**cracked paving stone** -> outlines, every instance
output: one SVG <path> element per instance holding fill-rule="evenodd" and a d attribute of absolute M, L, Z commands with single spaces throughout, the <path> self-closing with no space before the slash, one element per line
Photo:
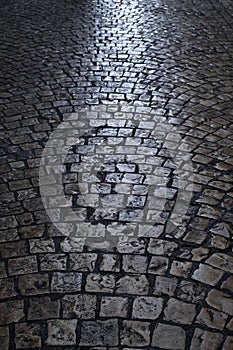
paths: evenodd
<path fill-rule="evenodd" d="M 197 323 L 203 326 L 208 326 L 206 327 L 214 329 L 216 328 L 222 330 L 226 324 L 228 317 L 229 316 L 225 313 L 203 307 L 197 317 L 196 320 Z"/>

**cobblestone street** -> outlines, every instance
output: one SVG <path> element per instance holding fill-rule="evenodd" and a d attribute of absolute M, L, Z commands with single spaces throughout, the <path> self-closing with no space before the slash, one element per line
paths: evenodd
<path fill-rule="evenodd" d="M 1 152 L 0 184 L 0 350 L 36 349 L 49 350 L 143 350 L 233 350 L 233 47 L 233 0 L 2 0 L 0 6 L 1 35 L 0 40 L 0 119 Z"/>

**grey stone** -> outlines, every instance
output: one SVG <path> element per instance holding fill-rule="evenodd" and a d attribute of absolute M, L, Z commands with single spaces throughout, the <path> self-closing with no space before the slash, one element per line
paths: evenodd
<path fill-rule="evenodd" d="M 94 318 L 95 316 L 96 300 L 96 296 L 92 295 L 85 295 L 80 294 L 76 295 L 67 295 L 63 297 L 62 301 L 63 317 L 66 318 L 78 318 L 87 319 Z"/>
<path fill-rule="evenodd" d="M 53 273 L 51 285 L 51 291 L 54 292 L 62 293 L 71 292 L 76 292 L 81 290 L 82 277 L 81 273 L 74 272 L 66 273 L 60 272 L 56 272 L 58 273 Z"/>
<path fill-rule="evenodd" d="M 117 294 L 122 293 L 130 294 L 147 295 L 149 288 L 149 283 L 145 275 L 134 275 L 130 276 L 126 276 L 119 279 L 116 284 L 116 292 Z"/>
<path fill-rule="evenodd" d="M 60 306 L 60 302 L 57 300 L 52 300 L 47 296 L 45 297 L 34 297 L 30 298 L 29 302 L 28 315 L 28 320 L 41 320 L 53 318 L 59 318 Z"/>
<path fill-rule="evenodd" d="M 83 321 L 81 327 L 81 335 L 80 346 L 117 346 L 118 344 L 118 323 L 116 319 L 109 319 L 106 321 Z"/>
<path fill-rule="evenodd" d="M 101 299 L 100 313 L 100 317 L 123 317 L 123 318 L 127 317 L 128 303 L 128 302 L 127 298 L 119 297 L 115 297 L 103 296 Z"/>
<path fill-rule="evenodd" d="M 133 306 L 132 317 L 138 319 L 150 319 L 154 320 L 158 318 L 160 315 L 162 311 L 163 307 L 163 299 L 161 298 L 151 297 L 147 296 L 145 297 L 137 297 L 134 301 Z"/>
<path fill-rule="evenodd" d="M 135 321 L 123 321 L 121 333 L 120 337 L 121 339 L 121 345 L 124 345 L 132 347 L 148 346 L 150 342 L 150 332 L 149 328 L 150 324 L 149 322 Z"/>
<path fill-rule="evenodd" d="M 100 275 L 92 273 L 87 276 L 86 285 L 85 290 L 89 292 L 107 292 L 112 293 L 115 287 L 115 278 L 114 276 L 109 274 L 107 275 Z"/>
<path fill-rule="evenodd" d="M 12 300 L 14 301 L 9 301 L 0 303 L 0 325 L 4 325 L 10 324 L 14 322 L 18 322 L 22 320 L 24 320 L 25 316 L 24 309 L 24 304 L 23 300 Z"/>
<path fill-rule="evenodd" d="M 97 259 L 97 254 L 91 253 L 85 253 L 73 254 L 74 253 L 70 254 L 69 267 L 70 270 L 73 271 L 86 271 L 90 272 L 94 270 L 96 261 Z"/>
<path fill-rule="evenodd" d="M 49 288 L 49 276 L 46 274 L 30 274 L 22 276 L 19 277 L 18 286 L 20 291 L 22 295 L 36 295 L 49 293 L 50 289 Z"/>
<path fill-rule="evenodd" d="M 185 344 L 186 338 L 185 331 L 180 327 L 172 325 L 164 324 L 159 323 L 155 328 L 152 339 L 152 346 L 158 347 L 163 349 L 176 350 L 184 350 L 185 348 Z"/>
<path fill-rule="evenodd" d="M 194 350 L 198 349 L 203 350 L 218 350 L 222 341 L 222 335 L 218 333 L 214 332 L 210 332 L 202 330 L 203 329 L 196 328 L 194 333 L 190 348 L 190 350 Z"/>
<path fill-rule="evenodd" d="M 76 343 L 76 336 L 77 320 L 50 320 L 52 321 L 48 321 L 48 337 L 46 341 L 46 344 L 50 346 L 63 346 L 75 345 Z"/>
<path fill-rule="evenodd" d="M 16 349 L 41 348 L 41 325 L 37 324 L 33 324 L 21 323 L 15 325 L 15 339 Z"/>

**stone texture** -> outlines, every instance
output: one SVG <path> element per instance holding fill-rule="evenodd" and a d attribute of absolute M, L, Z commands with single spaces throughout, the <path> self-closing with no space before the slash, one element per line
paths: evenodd
<path fill-rule="evenodd" d="M 148 293 L 149 287 L 149 283 L 145 275 L 136 275 L 134 276 L 126 276 L 119 279 L 116 283 L 116 292 L 117 294 L 122 293 L 132 294 L 145 295 Z"/>
<path fill-rule="evenodd" d="M 115 277 L 112 275 L 103 275 L 93 274 L 89 274 L 87 277 L 85 290 L 88 292 L 113 292 L 113 291 L 115 287 Z"/>
<path fill-rule="evenodd" d="M 70 254 L 69 265 L 69 269 L 72 271 L 85 271 L 90 272 L 94 270 L 96 261 L 97 259 L 97 254 L 91 253 L 84 253 L 80 254 Z"/>
<path fill-rule="evenodd" d="M 197 317 L 196 322 L 201 325 L 204 326 L 206 326 L 210 328 L 216 328 L 222 330 L 223 330 L 224 327 L 227 321 L 228 315 L 225 313 L 210 309 L 206 308 L 202 308 L 200 312 Z"/>
<path fill-rule="evenodd" d="M 150 324 L 149 322 L 133 321 L 123 321 L 121 333 L 121 344 L 124 345 L 132 347 L 148 346 L 150 342 L 150 333 L 149 328 Z"/>
<path fill-rule="evenodd" d="M 24 302 L 21 300 L 14 300 L 12 301 L 4 302 L 0 303 L 0 325 L 5 325 L 10 324 L 14 322 L 18 322 L 24 320 L 25 315 L 24 310 Z"/>
<path fill-rule="evenodd" d="M 96 300 L 96 296 L 92 295 L 85 295 L 80 294 L 76 295 L 67 295 L 63 297 L 62 302 L 63 317 L 66 318 L 78 318 L 87 319 L 94 318 L 95 316 Z"/>
<path fill-rule="evenodd" d="M 160 296 L 161 295 L 166 295 L 173 296 L 177 285 L 178 280 L 174 277 L 156 276 L 154 287 L 153 294 Z"/>
<path fill-rule="evenodd" d="M 222 339 L 222 335 L 218 333 L 214 332 L 203 331 L 202 329 L 196 328 L 192 340 L 190 349 L 193 350 L 199 349 L 202 350 L 218 350 L 220 346 Z"/>
<path fill-rule="evenodd" d="M 124 272 L 131 273 L 146 273 L 147 271 L 148 259 L 146 256 L 136 255 L 125 255 L 123 256 L 123 260 L 122 267 Z"/>
<path fill-rule="evenodd" d="M 83 321 L 81 327 L 81 336 L 80 345 L 83 346 L 94 346 L 92 345 L 103 346 L 107 345 L 110 346 L 117 346 L 118 344 L 118 323 L 116 319 L 109 319 L 106 321 Z"/>
<path fill-rule="evenodd" d="M 81 290 L 82 274 L 77 272 L 64 273 L 56 272 L 58 273 L 53 273 L 51 285 L 51 291 L 57 293 L 76 292 Z"/>
<path fill-rule="evenodd" d="M 33 324 L 21 323 L 15 325 L 15 339 L 16 349 L 41 348 L 41 325 L 37 324 Z"/>
<path fill-rule="evenodd" d="M 14 283 L 14 280 L 11 278 L 7 278 L 9 279 L 0 279 L 0 298 L 5 299 L 5 298 L 9 298 L 13 297 L 17 295 Z"/>
<path fill-rule="evenodd" d="M 198 269 L 193 272 L 192 278 L 200 282 L 212 285 L 213 286 L 215 286 L 219 281 L 223 275 L 224 273 L 220 270 L 216 269 L 204 264 L 200 264 Z"/>
<path fill-rule="evenodd" d="M 76 343 L 76 336 L 77 320 L 51 320 L 53 321 L 48 321 L 48 337 L 46 341 L 47 346 L 48 345 L 55 346 L 64 346 L 75 345 Z"/>
<path fill-rule="evenodd" d="M 208 294 L 206 300 L 209 305 L 214 308 L 218 310 L 229 314 L 232 316 L 233 316 L 233 301 L 230 295 L 220 291 L 216 290 L 211 290 Z"/>
<path fill-rule="evenodd" d="M 162 311 L 163 307 L 163 299 L 161 298 L 150 297 L 146 296 L 147 297 L 137 297 L 134 301 L 133 306 L 132 317 L 138 319 L 151 319 L 153 320 L 159 317 Z"/>
<path fill-rule="evenodd" d="M 100 312 L 100 316 L 103 317 L 121 317 L 125 318 L 127 317 L 128 305 L 128 300 L 127 298 L 119 297 L 113 297 L 103 296 L 101 299 Z"/>
<path fill-rule="evenodd" d="M 0 339 L 1 349 L 4 350 L 8 350 L 9 348 L 9 328 L 7 327 L 0 327 Z"/>
<path fill-rule="evenodd" d="M 33 297 L 29 299 L 28 316 L 27 315 L 28 320 L 41 320 L 53 318 L 59 318 L 60 306 L 60 302 L 57 300 L 53 300 L 50 298 L 46 296 L 47 297 L 43 297 L 37 298 L 39 297 Z"/>
<path fill-rule="evenodd" d="M 156 325 L 153 335 L 152 340 L 152 346 L 162 348 L 160 349 L 178 350 L 176 349 L 184 350 L 185 348 L 185 343 L 186 337 L 185 332 L 181 327 L 165 324 L 160 324 L 160 323 Z"/>
<path fill-rule="evenodd" d="M 36 256 L 27 256 L 29 257 L 24 257 L 16 259 L 10 259 L 8 263 L 8 267 L 9 275 L 11 276 L 15 275 L 19 275 L 31 273 L 34 273 L 38 271 L 37 262 Z"/>
<path fill-rule="evenodd" d="M 20 276 L 18 282 L 18 287 L 22 295 L 36 295 L 49 293 L 50 290 L 49 285 L 49 276 L 46 274 L 27 274 L 29 275 Z"/>
<path fill-rule="evenodd" d="M 184 324 L 184 325 L 191 324 L 196 314 L 196 309 L 195 305 L 186 303 L 183 302 L 172 298 L 170 298 L 164 311 L 164 320 Z"/>

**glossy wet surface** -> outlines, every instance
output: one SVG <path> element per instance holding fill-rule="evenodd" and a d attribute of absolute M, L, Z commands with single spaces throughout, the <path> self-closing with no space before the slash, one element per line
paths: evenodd
<path fill-rule="evenodd" d="M 233 56 L 233 3 L 229 0 L 189 0 L 97 1 L 53 0 L 21 1 L 2 1 L 0 15 L 2 34 L 0 39 L 1 59 L 0 77 L 3 83 L 0 88 L 1 116 L 1 166 L 0 195 L 2 203 L 0 225 L 0 338 L 1 350 L 28 349 L 60 350 L 83 349 L 154 349 L 229 350 L 233 348 L 233 256 L 232 252 L 233 186 L 232 180 L 233 144 L 232 60 Z M 80 220 L 80 227 L 89 230 L 88 242 L 82 233 L 73 235 L 77 227 L 70 218 L 62 218 L 62 199 L 54 186 L 57 176 L 47 178 L 49 208 L 56 209 L 50 216 L 42 202 L 39 185 L 39 166 L 46 143 L 58 126 L 73 120 L 68 129 L 73 128 L 75 137 L 80 128 L 76 124 L 81 110 L 90 117 L 88 133 L 78 135 L 64 162 L 62 181 L 66 199 Z M 185 207 L 181 197 L 181 208 L 185 208 L 182 225 L 168 226 L 182 186 L 173 153 L 177 147 L 179 162 L 188 174 L 190 183 L 181 194 L 192 193 L 191 202 Z M 95 177 L 88 178 L 89 164 L 94 164 Z M 187 154 L 193 160 L 186 170 L 183 164 L 187 164 Z M 151 185 L 155 186 L 152 198 L 147 194 Z M 65 232 L 59 231 L 57 222 L 62 222 Z M 144 227 L 149 224 L 154 228 L 145 233 Z M 98 239 L 89 238 L 98 231 Z M 105 242 L 107 236 L 111 236 L 110 245 Z M 126 223 L 131 229 L 125 234 Z"/>

